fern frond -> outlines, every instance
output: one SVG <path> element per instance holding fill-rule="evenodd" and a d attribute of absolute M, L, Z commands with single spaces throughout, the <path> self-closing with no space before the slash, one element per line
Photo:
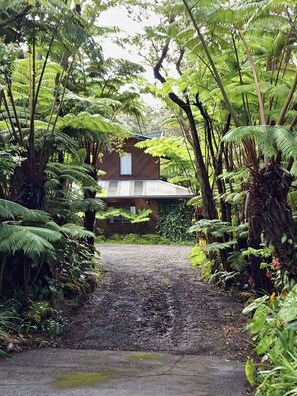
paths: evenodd
<path fill-rule="evenodd" d="M 260 125 L 258 126 L 249 126 L 241 127 L 231 130 L 224 136 L 223 141 L 240 143 L 247 139 L 253 138 L 258 144 L 261 150 L 265 156 L 272 157 L 280 150 L 285 158 L 291 158 L 289 157 L 297 158 L 297 133 L 291 131 L 287 128 L 281 125 L 278 125 L 271 127 L 267 125 Z"/>
<path fill-rule="evenodd" d="M 94 234 L 91 232 L 82 227 L 72 223 L 69 223 L 64 225 L 60 228 L 61 232 L 63 232 L 67 234 L 69 234 L 75 237 L 82 238 L 90 237 L 94 237 Z"/>
<path fill-rule="evenodd" d="M 45 212 L 39 210 L 35 210 L 29 209 L 17 203 L 8 200 L 0 199 L 0 218 L 7 220 L 15 220 L 16 218 L 20 218 L 25 220 L 40 221 L 44 222 L 49 220 L 49 215 Z"/>
<path fill-rule="evenodd" d="M 105 205 L 103 201 L 99 199 L 95 198 L 87 198 L 83 199 L 77 199 L 72 202 L 70 206 L 71 210 L 74 212 L 85 212 L 86 210 L 95 211 L 104 209 Z"/>
<path fill-rule="evenodd" d="M 4 254 L 13 254 L 17 252 L 22 252 L 26 256 L 34 260 L 43 255 L 48 254 L 53 256 L 54 252 L 54 248 L 52 244 L 46 239 L 36 233 L 37 232 L 36 228 L 31 232 L 29 227 L 25 227 L 17 225 L 3 224 L 0 230 L 0 252 Z"/>
<path fill-rule="evenodd" d="M 232 247 L 237 244 L 238 241 L 236 239 L 229 241 L 220 243 L 216 242 L 203 246 L 202 249 L 205 252 L 209 252 L 207 253 L 214 252 L 212 253 L 221 251 L 219 250 L 224 250 L 228 248 Z"/>
<path fill-rule="evenodd" d="M 230 142 L 241 143 L 246 139 L 249 139 L 254 138 L 255 140 L 259 140 L 262 135 L 267 133 L 269 129 L 269 126 L 265 125 L 260 125 L 258 126 L 245 126 L 236 128 L 231 130 L 223 137 L 222 141 L 226 142 Z"/>
<path fill-rule="evenodd" d="M 26 208 L 19 204 L 15 203 L 11 201 L 0 199 L 0 218 L 5 219 L 15 219 L 15 217 L 19 216 L 24 217 L 28 216 L 30 214 L 30 210 Z"/>

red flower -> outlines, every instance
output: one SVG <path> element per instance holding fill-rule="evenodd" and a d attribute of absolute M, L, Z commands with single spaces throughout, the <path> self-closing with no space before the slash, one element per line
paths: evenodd
<path fill-rule="evenodd" d="M 279 267 L 280 267 L 280 263 L 278 259 L 275 259 L 272 263 L 273 268 L 276 269 Z"/>
<path fill-rule="evenodd" d="M 252 285 L 254 281 L 253 282 L 253 278 L 254 277 L 250 276 L 247 281 L 248 284 L 251 285 Z"/>
<path fill-rule="evenodd" d="M 285 298 L 287 296 L 287 292 L 281 292 L 281 297 Z"/>
<path fill-rule="evenodd" d="M 268 278 L 272 278 L 272 271 L 268 271 L 267 270 L 266 275 Z"/>

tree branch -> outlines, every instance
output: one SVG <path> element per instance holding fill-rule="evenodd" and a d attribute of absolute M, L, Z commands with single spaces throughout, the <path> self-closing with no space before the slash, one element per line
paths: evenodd
<path fill-rule="evenodd" d="M 163 64 L 163 62 L 166 58 L 169 50 L 169 40 L 168 40 L 162 50 L 161 55 L 159 59 L 153 69 L 154 71 L 154 77 L 163 84 L 166 82 L 166 78 L 161 74 L 160 70 Z M 174 93 L 171 91 L 168 95 L 171 100 L 179 106 L 188 114 L 189 112 L 188 107 L 189 109 L 189 105 L 181 99 Z"/>
<path fill-rule="evenodd" d="M 185 49 L 184 48 L 180 48 L 180 55 L 176 63 L 176 69 L 180 76 L 182 76 L 181 65 L 182 60 L 185 53 Z"/>

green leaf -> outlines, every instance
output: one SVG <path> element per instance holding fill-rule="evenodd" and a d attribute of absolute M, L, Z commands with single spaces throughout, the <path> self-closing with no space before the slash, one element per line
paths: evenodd
<path fill-rule="evenodd" d="M 278 319 L 282 321 L 289 322 L 295 321 L 297 318 L 297 291 L 296 284 L 293 289 L 289 292 L 285 299 L 283 303 L 283 305 L 278 314 Z"/>
<path fill-rule="evenodd" d="M 256 353 L 260 356 L 266 353 L 274 342 L 275 342 L 276 337 L 274 334 L 270 334 L 270 335 L 262 337 L 259 342 L 255 349 Z"/>
<path fill-rule="evenodd" d="M 297 320 L 294 320 L 290 322 L 285 325 L 285 329 L 292 330 L 296 331 L 297 329 Z"/>
<path fill-rule="evenodd" d="M 247 379 L 251 386 L 253 386 L 255 383 L 255 370 L 254 363 L 253 359 L 249 359 L 246 361 L 245 368 L 245 374 Z"/>
<path fill-rule="evenodd" d="M 250 328 L 252 333 L 257 333 L 262 329 L 265 324 L 268 312 L 268 310 L 267 306 L 263 305 L 262 305 L 257 308 L 251 321 L 251 326 Z"/>
<path fill-rule="evenodd" d="M 266 295 L 259 298 L 258 298 L 246 307 L 245 307 L 243 311 L 242 310 L 243 315 L 245 315 L 249 314 L 255 310 L 260 306 L 266 302 L 269 298 L 270 297 Z"/>

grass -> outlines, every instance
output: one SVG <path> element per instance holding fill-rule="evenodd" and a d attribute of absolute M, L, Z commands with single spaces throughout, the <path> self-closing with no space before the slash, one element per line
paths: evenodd
<path fill-rule="evenodd" d="M 144 245 L 190 245 L 195 244 L 189 241 L 181 242 L 174 242 L 157 234 L 145 234 L 141 235 L 135 234 L 127 234 L 123 235 L 115 234 L 111 237 L 107 238 L 100 236 L 96 238 L 96 243 L 109 244 L 121 244 Z"/>

